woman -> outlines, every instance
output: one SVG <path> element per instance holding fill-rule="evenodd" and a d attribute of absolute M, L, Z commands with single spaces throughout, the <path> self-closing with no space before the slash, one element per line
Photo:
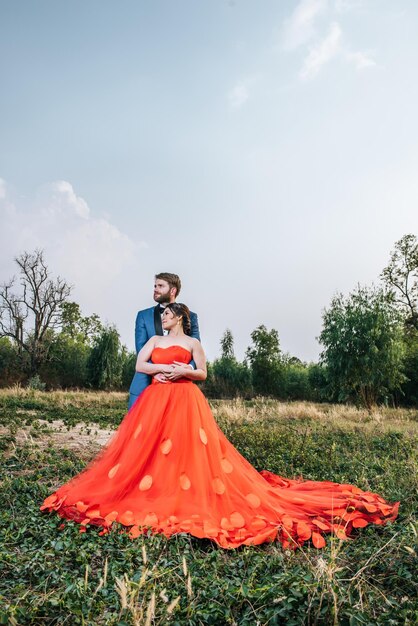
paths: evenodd
<path fill-rule="evenodd" d="M 135 538 L 148 529 L 168 536 L 184 531 L 196 537 L 211 539 L 224 548 L 235 548 L 242 544 L 251 545 L 279 539 L 285 547 L 295 547 L 310 539 L 317 548 L 325 546 L 324 534 L 333 533 L 344 540 L 355 528 L 364 527 L 370 523 L 381 524 L 396 518 L 399 504 L 391 505 L 378 495 L 347 484 L 285 479 L 266 471 L 260 473 L 243 458 L 218 428 L 206 399 L 193 381 L 206 379 L 206 358 L 200 342 L 187 335 L 190 329 L 189 310 L 184 304 L 173 303 L 166 306 L 162 323 L 169 335 L 152 337 L 138 354 L 136 370 L 152 375 L 164 374 L 162 383 L 156 380 L 141 394 L 106 447 L 86 470 L 58 490 L 44 501 L 41 510 L 57 511 L 60 516 L 80 522 L 83 531 L 88 524 L 100 526 L 104 535 L 115 521 L 127 527 L 131 537 Z M 192 357 L 196 366 L 194 370 L 187 365 Z"/>

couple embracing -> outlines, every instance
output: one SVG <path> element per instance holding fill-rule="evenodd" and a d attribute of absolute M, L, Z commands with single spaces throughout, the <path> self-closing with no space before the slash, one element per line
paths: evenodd
<path fill-rule="evenodd" d="M 61 517 L 79 522 L 82 532 L 89 526 L 100 526 L 102 535 L 108 533 L 116 522 L 125 527 L 133 539 L 146 532 L 161 533 L 168 537 L 174 534 L 187 533 L 195 537 L 211 539 L 223 548 L 236 548 L 241 545 L 254 545 L 277 540 L 285 547 L 295 548 L 310 540 L 317 549 L 325 546 L 325 536 L 332 533 L 343 539 L 367 524 L 382 524 L 397 517 L 399 503 L 389 504 L 380 495 L 351 485 L 332 482 L 284 478 L 266 470 L 259 472 L 245 459 L 219 429 L 206 399 L 194 381 L 206 379 L 206 358 L 200 342 L 197 316 L 185 305 L 174 302 L 180 290 L 180 280 L 174 274 L 159 274 L 155 277 L 154 296 L 157 306 L 138 312 L 136 324 L 136 341 L 138 353 L 135 375 L 130 388 L 130 409 L 108 444 L 83 472 L 62 486 L 44 501 L 40 510 L 56 511 Z"/>
<path fill-rule="evenodd" d="M 168 330 L 163 327 L 165 315 L 173 315 L 174 311 L 181 312 L 190 325 L 187 329 L 190 337 L 200 341 L 199 327 L 197 314 L 192 312 L 184 305 L 175 303 L 181 289 L 181 281 L 178 275 L 166 272 L 155 275 L 153 298 L 157 305 L 138 312 L 135 325 L 135 344 L 137 355 L 152 336 L 168 336 Z M 151 382 L 151 375 L 141 372 L 136 372 L 131 383 L 128 408 L 130 409 L 138 397 Z M 177 380 L 181 377 L 180 368 L 184 365 L 176 361 L 166 373 L 158 372 L 155 377 L 160 383 Z M 195 369 L 195 363 L 191 359 L 190 369 Z M 172 308 L 167 305 L 177 304 Z"/>

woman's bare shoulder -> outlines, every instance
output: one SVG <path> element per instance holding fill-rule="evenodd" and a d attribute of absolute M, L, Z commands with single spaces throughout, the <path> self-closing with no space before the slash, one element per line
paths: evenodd
<path fill-rule="evenodd" d="M 203 348 L 201 342 L 196 338 L 191 338 L 190 336 L 189 341 L 189 347 L 192 351 L 193 352 L 203 352 Z"/>

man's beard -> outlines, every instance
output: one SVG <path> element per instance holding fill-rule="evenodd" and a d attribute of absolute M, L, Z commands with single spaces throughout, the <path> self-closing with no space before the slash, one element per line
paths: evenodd
<path fill-rule="evenodd" d="M 160 304 L 166 304 L 170 303 L 170 297 L 169 293 L 165 294 L 162 294 L 155 297 L 154 296 L 154 301 Z"/>

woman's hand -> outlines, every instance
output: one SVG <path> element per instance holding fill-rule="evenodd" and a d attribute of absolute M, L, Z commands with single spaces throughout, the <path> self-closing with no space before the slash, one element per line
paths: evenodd
<path fill-rule="evenodd" d="M 154 375 L 154 379 L 161 383 L 166 383 L 170 381 L 169 377 L 173 370 L 173 365 L 164 365 L 164 364 L 160 366 L 160 371 Z"/>
<path fill-rule="evenodd" d="M 159 366 L 159 373 L 161 373 L 167 376 L 169 374 L 173 371 L 174 364 L 162 364 L 160 365 Z"/>
<path fill-rule="evenodd" d="M 164 384 L 169 382 L 165 374 L 159 373 L 157 373 L 152 377 L 160 383 L 164 383 Z"/>
<path fill-rule="evenodd" d="M 174 361 L 174 362 L 171 366 L 171 372 L 165 374 L 166 378 L 171 381 L 177 380 L 178 379 L 184 377 L 186 372 L 190 370 L 190 366 L 185 364 L 181 362 Z"/>

